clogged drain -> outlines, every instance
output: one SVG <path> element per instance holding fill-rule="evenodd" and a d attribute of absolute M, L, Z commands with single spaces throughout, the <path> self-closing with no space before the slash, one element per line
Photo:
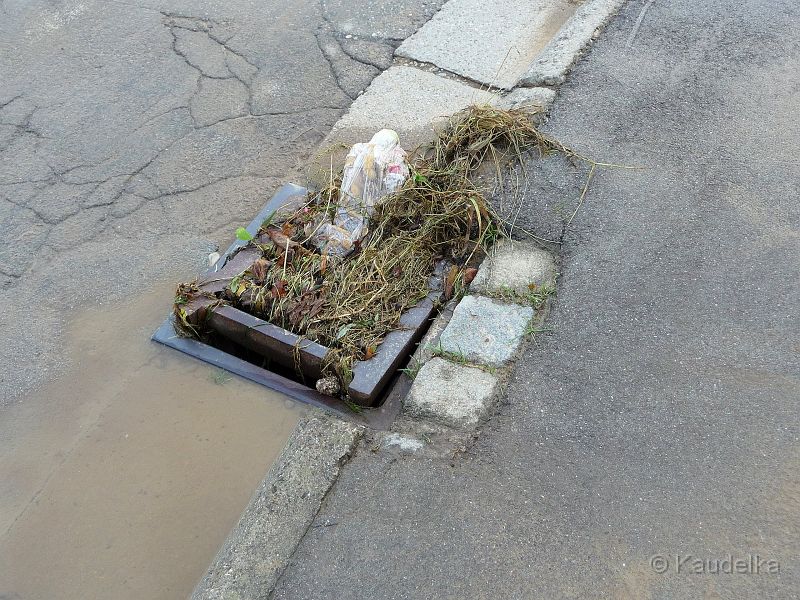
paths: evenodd
<path fill-rule="evenodd" d="M 471 107 L 453 118 L 429 148 L 418 151 L 410 166 L 400 162 L 396 145 L 385 151 L 367 148 L 359 166 L 361 185 L 342 187 L 342 172 L 333 176 L 321 190 L 282 196 L 247 232 L 212 273 L 177 288 L 173 320 L 178 333 L 211 345 L 233 344 L 258 357 L 267 369 L 277 369 L 309 388 L 350 403 L 373 407 L 385 386 L 407 358 L 440 303 L 463 291 L 489 247 L 504 231 L 504 225 L 471 179 L 486 160 L 498 166 L 531 150 L 544 154 L 553 151 L 570 152 L 558 142 L 539 133 L 532 123 L 529 110 L 507 111 L 486 106 Z M 360 144 L 351 151 L 348 161 L 361 152 L 370 144 Z M 378 188 L 386 194 L 365 196 L 365 190 Z M 395 190 L 385 181 L 388 174 L 394 175 Z"/>

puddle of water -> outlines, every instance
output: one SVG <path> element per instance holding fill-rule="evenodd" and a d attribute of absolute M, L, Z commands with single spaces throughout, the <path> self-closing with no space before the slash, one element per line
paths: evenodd
<path fill-rule="evenodd" d="M 172 290 L 165 288 L 114 309 L 92 309 L 71 322 L 69 338 L 62 348 L 63 356 L 74 362 L 67 374 L 0 410 L 0 598 L 116 598 L 186 598 L 203 573 L 298 420 L 302 408 L 279 394 L 223 373 L 148 340 L 167 309 Z"/>

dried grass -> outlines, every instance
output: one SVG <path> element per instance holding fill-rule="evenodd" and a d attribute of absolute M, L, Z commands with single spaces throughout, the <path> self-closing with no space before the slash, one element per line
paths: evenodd
<path fill-rule="evenodd" d="M 477 262 L 497 237 L 504 234 L 503 224 L 472 180 L 481 165 L 492 164 L 498 172 L 510 161 L 518 161 L 531 150 L 543 155 L 556 151 L 572 154 L 569 149 L 535 129 L 529 110 L 503 110 L 489 106 L 472 106 L 453 117 L 429 147 L 420 150 L 412 163 L 411 176 L 400 190 L 380 202 L 370 220 L 370 233 L 353 254 L 343 260 L 322 256 L 309 245 L 306 225 L 336 206 L 341 173 L 331 172 L 324 187 L 310 194 L 308 203 L 280 224 L 267 224 L 261 232 L 272 237 L 272 243 L 251 242 L 262 250 L 262 259 L 232 282 L 221 299 L 266 320 L 332 349 L 327 370 L 339 376 L 345 390 L 350 378 L 352 361 L 370 359 L 388 332 L 398 327 L 400 316 L 429 293 L 428 284 L 437 260 L 446 259 L 456 266 L 456 279 L 462 279 L 464 270 Z"/>

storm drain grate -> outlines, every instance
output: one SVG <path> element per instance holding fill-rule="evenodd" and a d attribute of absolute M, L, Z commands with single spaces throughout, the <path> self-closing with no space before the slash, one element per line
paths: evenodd
<path fill-rule="evenodd" d="M 304 382 L 316 382 L 328 349 L 231 306 L 216 307 L 208 316 L 209 323 L 216 334 L 212 343 L 177 335 L 171 314 L 151 337 L 156 341 L 302 402 L 327 410 L 345 418 L 380 429 L 387 428 L 400 409 L 400 403 L 411 382 L 399 376 L 399 370 L 406 362 L 427 329 L 441 295 L 441 268 L 430 280 L 431 294 L 401 316 L 399 329 L 389 333 L 372 358 L 353 364 L 353 378 L 347 390 L 350 400 L 362 408 L 355 410 L 340 399 L 322 394 Z M 236 240 L 200 281 L 215 282 L 221 291 L 227 276 L 233 277 L 247 268 L 258 257 L 248 254 L 245 241 Z M 306 188 L 289 184 L 281 188 L 259 213 L 246 229 L 254 238 L 265 220 L 281 208 L 306 199 Z M 207 298 L 197 298 L 187 308 L 187 312 L 202 310 L 215 301 Z"/>

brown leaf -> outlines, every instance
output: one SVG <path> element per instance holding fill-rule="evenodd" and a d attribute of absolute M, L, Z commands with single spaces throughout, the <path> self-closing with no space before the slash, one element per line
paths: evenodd
<path fill-rule="evenodd" d="M 455 283 L 458 273 L 458 268 L 456 265 L 452 265 L 445 278 L 444 285 L 444 299 L 449 300 L 453 295 Z"/>
<path fill-rule="evenodd" d="M 289 313 L 288 318 L 291 324 L 295 326 L 299 324 L 302 319 L 304 315 L 303 306 L 296 305 Z"/>
<path fill-rule="evenodd" d="M 250 270 L 252 274 L 254 279 L 260 283 L 262 283 L 266 277 L 268 271 L 271 265 L 271 263 L 265 259 L 261 258 L 255 261 L 252 266 Z"/>
<path fill-rule="evenodd" d="M 469 284 L 473 281 L 479 269 L 472 267 L 465 269 L 464 274 L 464 283 Z"/>
<path fill-rule="evenodd" d="M 325 298 L 318 298 L 311 306 L 308 312 L 308 316 L 310 319 L 316 316 L 322 309 L 325 303 Z"/>
<path fill-rule="evenodd" d="M 366 349 L 365 356 L 365 360 L 368 360 L 374 357 L 377 351 L 376 347 L 374 346 L 370 346 Z"/>
<path fill-rule="evenodd" d="M 280 298 L 286 296 L 287 293 L 286 288 L 286 280 L 279 280 L 273 287 L 271 291 L 273 298 Z"/>
<path fill-rule="evenodd" d="M 265 232 L 276 245 L 284 249 L 301 246 L 300 244 L 291 240 L 280 228 L 273 226 L 268 226 Z"/>

